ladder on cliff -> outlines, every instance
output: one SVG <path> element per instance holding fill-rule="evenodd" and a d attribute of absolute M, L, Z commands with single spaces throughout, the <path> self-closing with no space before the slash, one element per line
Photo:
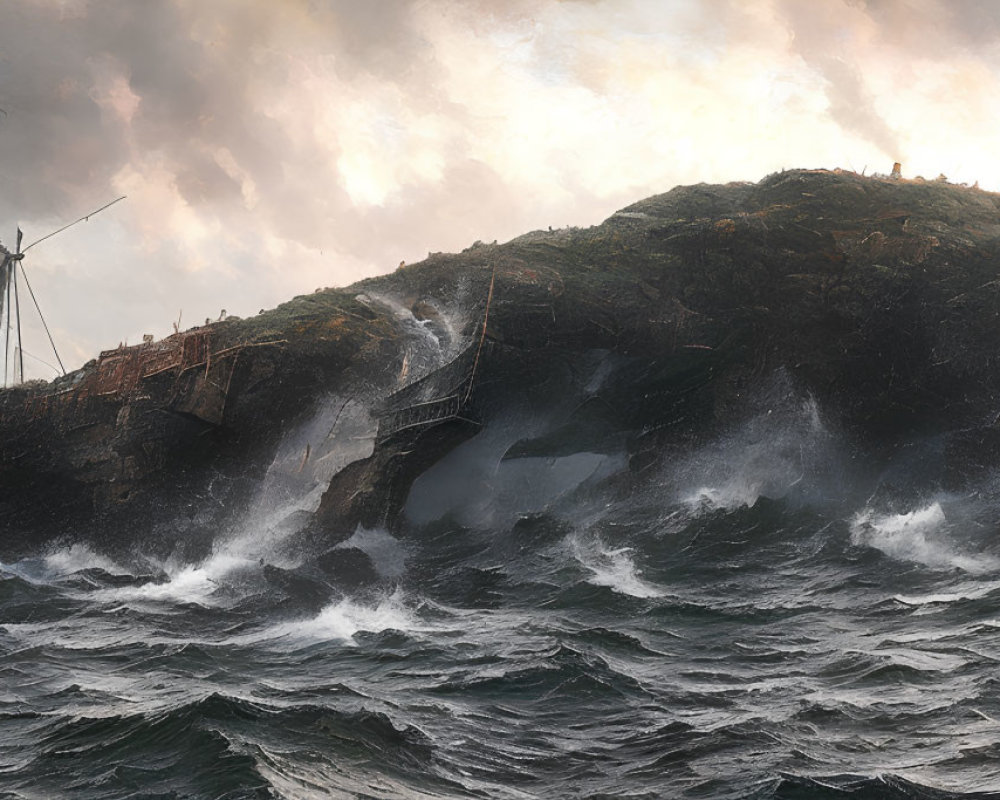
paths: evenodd
<path fill-rule="evenodd" d="M 404 431 L 430 427 L 452 420 L 456 420 L 478 424 L 467 412 L 472 399 L 477 374 L 485 342 L 489 313 L 494 291 L 496 270 L 494 265 L 491 276 L 479 339 L 476 345 L 470 347 L 450 362 L 421 379 L 391 395 L 387 402 L 388 406 L 396 406 L 380 415 L 376 443 L 380 444 L 397 434 Z M 445 383 L 448 387 L 441 396 L 417 402 L 407 402 L 406 398 L 418 393 L 424 386 Z M 447 382 L 448 372 L 458 372 L 453 382 Z"/>

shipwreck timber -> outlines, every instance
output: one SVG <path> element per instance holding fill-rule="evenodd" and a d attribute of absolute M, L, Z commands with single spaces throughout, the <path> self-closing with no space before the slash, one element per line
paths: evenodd
<path fill-rule="evenodd" d="M 93 398 L 111 398 L 127 403 L 151 398 L 145 386 L 154 378 L 167 378 L 170 383 L 166 392 L 159 392 L 161 410 L 190 415 L 210 425 L 219 425 L 223 421 L 227 398 L 240 354 L 249 347 L 280 346 L 288 343 L 285 339 L 240 344 L 213 351 L 212 330 L 195 329 L 175 334 L 160 341 L 120 347 L 101 352 L 93 368 L 77 374 L 71 386 L 55 392 L 33 392 L 9 397 L 21 399 L 29 416 L 35 417 L 51 413 L 65 413 Z M 0 409 L 0 416 L 17 411 L 4 404 Z"/>

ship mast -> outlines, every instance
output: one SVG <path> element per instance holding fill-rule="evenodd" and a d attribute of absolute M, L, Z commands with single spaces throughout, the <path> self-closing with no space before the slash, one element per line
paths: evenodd
<path fill-rule="evenodd" d="M 21 247 L 23 235 L 18 227 L 16 250 L 13 254 L 0 246 L 0 254 L 3 258 L 0 264 L 0 323 L 4 328 L 5 337 L 4 354 L 4 385 L 6 386 L 8 374 L 10 370 L 10 351 L 12 336 L 15 344 L 15 357 L 17 361 L 14 366 L 13 382 L 18 383 L 17 376 L 20 375 L 20 383 L 24 380 L 23 361 L 23 353 L 21 349 L 21 334 L 19 300 L 17 281 L 17 267 L 23 258 Z M 16 329 L 13 327 L 16 319 Z"/>
<path fill-rule="evenodd" d="M 13 344 L 15 356 L 11 385 L 24 382 L 23 349 L 21 331 L 21 319 L 18 287 L 20 278 L 27 289 L 44 328 L 52 349 L 63 375 L 66 371 L 58 352 L 53 338 L 24 268 L 23 260 L 26 252 L 32 247 L 84 221 L 127 197 L 121 196 L 84 216 L 36 240 L 22 249 L 23 234 L 19 226 L 17 230 L 15 252 L 10 252 L 0 244 L 0 325 L 4 330 L 4 363 L 3 386 L 7 387 L 10 370 L 10 351 Z"/>

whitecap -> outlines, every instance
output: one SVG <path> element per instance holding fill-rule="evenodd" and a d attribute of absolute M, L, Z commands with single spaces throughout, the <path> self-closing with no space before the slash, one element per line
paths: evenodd
<path fill-rule="evenodd" d="M 682 504 L 692 513 L 705 513 L 721 510 L 729 511 L 744 507 L 752 507 L 760 497 L 760 487 L 752 485 L 746 481 L 735 481 L 718 487 L 702 486 L 681 499 Z"/>
<path fill-rule="evenodd" d="M 429 630 L 428 626 L 407 606 L 403 592 L 397 588 L 393 593 L 382 597 L 376 604 L 365 604 L 349 598 L 344 598 L 323 608 L 316 616 L 305 619 L 280 623 L 243 639 L 244 644 L 249 641 L 284 640 L 288 639 L 309 642 L 333 640 L 353 641 L 356 634 L 363 632 L 377 633 L 388 630 L 396 630 L 408 633 Z"/>
<path fill-rule="evenodd" d="M 68 547 L 52 550 L 42 558 L 45 569 L 53 575 L 65 576 L 87 569 L 99 569 L 110 574 L 121 575 L 131 574 L 131 571 L 121 566 L 109 558 L 95 552 L 85 544 L 77 543 Z"/>
<path fill-rule="evenodd" d="M 825 427 L 815 399 L 796 397 L 790 387 L 781 385 L 772 406 L 679 461 L 672 461 L 665 487 L 690 514 L 695 515 L 752 507 L 760 498 L 783 499 L 794 491 L 806 497 L 829 479 L 836 479 L 836 447 L 832 435 Z"/>
<path fill-rule="evenodd" d="M 168 580 L 163 582 L 147 583 L 142 585 L 103 590 L 95 593 L 98 598 L 121 602 L 137 600 L 184 603 L 207 605 L 214 604 L 213 596 L 218 590 L 224 579 L 239 571 L 256 568 L 257 562 L 238 555 L 227 553 L 216 553 L 198 565 L 186 565 L 167 570 Z"/>
<path fill-rule="evenodd" d="M 611 588 L 615 592 L 639 598 L 651 598 L 664 596 L 665 592 L 659 587 L 642 579 L 632 556 L 633 551 L 630 547 L 609 548 L 596 539 L 585 541 L 579 536 L 571 536 L 569 542 L 574 558 L 592 574 L 587 579 L 590 584 Z"/>
<path fill-rule="evenodd" d="M 879 648 L 874 654 L 888 659 L 894 665 L 904 666 L 921 671 L 951 672 L 964 666 L 968 663 L 967 659 L 957 654 L 906 648 Z"/>
<path fill-rule="evenodd" d="M 1000 588 L 1000 581 L 992 581 L 985 583 L 980 583 L 973 585 L 964 585 L 960 587 L 955 587 L 955 591 L 931 593 L 916 595 L 894 595 L 893 599 L 903 604 L 914 606 L 951 603 L 982 598 L 990 594 Z M 902 641 L 902 637 L 897 637 Z"/>
<path fill-rule="evenodd" d="M 997 568 L 996 560 L 988 556 L 963 553 L 949 538 L 949 528 L 944 510 L 939 502 L 934 502 L 926 506 L 907 513 L 897 514 L 878 514 L 867 508 L 854 517 L 851 524 L 851 543 L 874 548 L 897 560 L 913 562 L 936 568 L 957 569 L 972 573 L 981 573 Z"/>

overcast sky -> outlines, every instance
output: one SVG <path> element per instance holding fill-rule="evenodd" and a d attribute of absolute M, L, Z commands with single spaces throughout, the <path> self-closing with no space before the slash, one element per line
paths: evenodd
<path fill-rule="evenodd" d="M 626 204 L 684 183 L 756 180 L 780 168 L 823 167 L 888 172 L 898 159 L 907 177 L 919 174 L 1000 189 L 1000 162 L 995 155 L 1000 116 L 1000 3 L 987 0 L 312 0 L 2 0 L 0 17 L 0 239 L 10 247 L 19 223 L 29 242 L 125 193 L 129 199 L 31 250 L 24 263 L 68 368 L 145 331 L 163 337 L 182 311 L 185 328 L 221 311 L 246 316 L 321 286 L 338 286 L 424 258 L 429 250 L 457 251 L 476 241 L 506 240 L 537 227 L 596 224 Z M 54 361 L 34 322 L 24 345 L 34 357 Z M 50 377 L 53 371 L 29 357 L 32 375 Z"/>

